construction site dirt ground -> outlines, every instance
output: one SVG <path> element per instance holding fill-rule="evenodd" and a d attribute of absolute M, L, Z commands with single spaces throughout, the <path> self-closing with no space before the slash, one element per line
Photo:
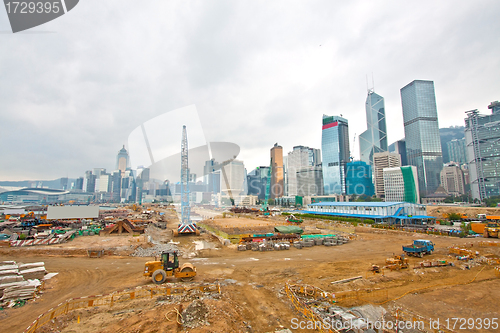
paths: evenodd
<path fill-rule="evenodd" d="M 427 205 L 427 214 L 431 216 L 442 219 L 444 214 L 456 213 L 461 214 L 466 214 L 469 219 L 476 219 L 478 214 L 484 214 L 498 216 L 500 215 L 500 207 L 469 207 L 451 206 L 447 206 L 435 205 L 437 206 Z"/>
<path fill-rule="evenodd" d="M 208 251 L 199 251 L 198 256 L 180 261 L 193 263 L 197 269 L 197 276 L 192 283 L 209 282 L 221 282 L 222 295 L 218 298 L 202 300 L 205 324 L 195 328 L 178 328 L 174 313 L 167 314 L 182 304 L 184 310 L 190 303 L 190 299 L 165 302 L 157 298 L 132 301 L 111 307 L 99 307 L 71 312 L 55 320 L 53 324 L 42 328 L 40 332 L 170 332 L 174 331 L 205 332 L 269 332 L 281 327 L 292 328 L 292 318 L 301 318 L 283 292 L 285 283 L 309 284 L 330 292 L 347 290 L 383 288 L 388 290 L 388 299 L 395 299 L 406 293 L 405 297 L 383 304 L 387 308 L 398 305 L 426 318 L 440 319 L 441 323 L 448 318 L 500 318 L 500 299 L 498 295 L 500 280 L 495 274 L 493 266 L 482 265 L 465 268 L 461 262 L 454 267 L 427 268 L 414 270 L 413 265 L 423 259 L 410 257 L 410 269 L 398 271 L 385 271 L 385 275 L 374 275 L 368 272 L 372 264 L 384 265 L 385 259 L 401 252 L 401 246 L 409 244 L 416 238 L 430 239 L 435 243 L 436 251 L 424 260 L 450 259 L 447 247 L 456 244 L 475 243 L 474 250 L 500 256 L 500 247 L 477 247 L 480 239 L 443 237 L 358 227 L 356 239 L 341 246 L 316 246 L 308 248 L 266 252 L 238 251 L 233 247 L 223 247 L 205 233 L 201 238 L 219 248 Z M 44 261 L 47 271 L 60 273 L 47 281 L 42 296 L 19 308 L 0 311 L 0 332 L 22 332 L 41 314 L 70 298 L 110 293 L 114 291 L 141 286 L 151 285 L 151 281 L 142 276 L 145 262 L 152 258 L 108 255 L 101 258 L 89 258 L 84 254 L 68 254 L 30 249 L 26 250 L 3 248 L 0 253 L 0 260 L 14 260 L 20 262 L 33 262 Z M 188 248 L 201 237 L 189 236 L 176 238 L 180 248 Z M 336 285 L 330 282 L 362 275 L 363 279 Z M 362 303 L 354 300 L 340 305 L 351 306 Z M 72 242 L 90 240 L 91 236 L 78 238 Z M 310 228 L 318 222 L 307 221 Z M 168 229 L 157 234 L 168 235 Z M 300 329 L 293 332 L 308 332 Z M 466 284 L 477 276 L 474 282 Z"/>

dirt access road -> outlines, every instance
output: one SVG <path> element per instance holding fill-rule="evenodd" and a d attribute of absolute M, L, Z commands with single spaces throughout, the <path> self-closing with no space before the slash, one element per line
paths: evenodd
<path fill-rule="evenodd" d="M 311 284 L 328 291 L 334 291 L 370 288 L 388 288 L 389 298 L 395 298 L 411 290 L 428 286 L 442 285 L 411 294 L 387 305 L 400 305 L 426 317 L 446 319 L 451 316 L 500 317 L 500 302 L 493 292 L 500 288 L 500 281 L 489 266 L 484 269 L 473 284 L 452 286 L 458 282 L 466 282 L 472 280 L 482 267 L 464 269 L 460 266 L 417 270 L 412 269 L 390 272 L 349 283 L 332 287 L 331 281 L 365 274 L 372 264 L 383 264 L 385 259 L 401 252 L 401 245 L 408 244 L 424 235 L 372 229 L 357 228 L 358 238 L 342 246 L 330 247 L 319 246 L 297 250 L 265 252 L 244 251 L 240 252 L 230 248 L 202 252 L 201 256 L 180 262 L 191 261 L 197 268 L 198 274 L 195 281 L 202 282 L 223 281 L 223 303 L 214 303 L 211 311 L 215 313 L 230 305 L 234 313 L 222 323 L 198 328 L 189 332 L 223 332 L 228 330 L 239 332 L 268 332 L 281 326 L 290 327 L 292 318 L 299 317 L 281 292 L 286 282 Z M 150 258 L 110 256 L 94 260 L 83 256 L 56 256 L 36 255 L 14 251 L 0 256 L 0 260 L 13 260 L 25 262 L 44 261 L 49 272 L 59 272 L 57 276 L 48 282 L 41 298 L 18 309 L 8 309 L 0 312 L 0 327 L 3 332 L 22 332 L 40 314 L 69 298 L 100 294 L 150 284 L 142 275 L 144 262 Z M 160 330 L 158 322 L 165 314 L 166 309 L 157 307 L 154 303 L 148 304 L 130 302 L 130 309 L 141 309 L 120 315 L 120 332 L 137 332 L 166 331 L 167 323 Z M 116 332 L 117 319 L 112 316 L 96 316 L 97 308 L 92 318 L 88 314 L 77 327 L 75 317 L 63 332 L 93 331 L 97 327 L 102 331 Z M 463 239 L 425 235 L 436 244 L 437 251 L 425 259 L 449 259 L 446 247 L 456 243 L 477 242 L 481 239 Z M 499 248 L 476 248 L 480 252 L 498 254 Z M 197 238 L 188 236 L 181 241 L 186 244 Z M 422 259 L 410 258 L 411 266 Z M 103 313 L 110 309 L 102 309 Z"/>

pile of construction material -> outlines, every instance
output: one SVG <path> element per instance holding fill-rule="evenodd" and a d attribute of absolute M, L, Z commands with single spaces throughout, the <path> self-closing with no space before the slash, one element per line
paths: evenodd
<path fill-rule="evenodd" d="M 43 262 L 31 263 L 24 264 L 22 263 L 17 264 L 15 261 L 4 261 L 0 263 L 0 302 L 5 304 L 17 300 L 26 300 L 34 298 L 36 294 L 39 290 L 43 280 L 47 273 Z"/>
<path fill-rule="evenodd" d="M 338 236 L 334 237 L 326 237 L 310 238 L 306 238 L 296 242 L 293 243 L 294 247 L 298 249 L 302 249 L 304 247 L 311 247 L 316 245 L 333 246 L 342 245 L 348 242 L 350 240 L 346 237 L 341 236 Z"/>
<path fill-rule="evenodd" d="M 341 245 L 346 243 L 349 241 L 349 237 L 337 236 L 326 236 L 322 237 L 307 238 L 303 238 L 299 240 L 293 242 L 293 246 L 298 249 L 302 249 L 304 247 L 311 247 L 316 245 L 333 246 Z M 237 246 L 238 251 L 244 251 L 248 250 L 257 251 L 268 251 L 285 250 L 289 250 L 292 242 L 284 241 L 266 241 L 264 242 L 248 242 L 240 244 Z"/>
<path fill-rule="evenodd" d="M 254 251 L 272 251 L 289 250 L 290 248 L 290 243 L 288 242 L 253 242 L 255 243 L 242 244 L 238 245 L 238 250 L 241 251 L 251 250 Z"/>

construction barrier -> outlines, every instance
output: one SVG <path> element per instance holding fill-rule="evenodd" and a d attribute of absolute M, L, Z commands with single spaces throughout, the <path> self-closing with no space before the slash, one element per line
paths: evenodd
<path fill-rule="evenodd" d="M 486 241 L 482 241 L 478 243 L 478 246 L 484 246 L 482 247 L 491 246 L 500 247 L 500 242 Z"/>
<path fill-rule="evenodd" d="M 285 291 L 287 296 L 290 300 L 296 310 L 300 313 L 308 320 L 315 323 L 318 322 L 322 322 L 322 319 L 313 312 L 310 307 L 303 303 L 296 295 L 294 290 L 297 286 L 290 286 L 287 284 L 285 284 Z M 321 326 L 317 328 L 319 332 L 336 333 L 340 332 L 334 329 L 323 330 Z M 310 287 L 312 291 L 318 290 L 320 289 L 315 287 L 309 286 L 305 288 Z M 322 292 L 326 295 L 328 293 Z M 295 287 L 292 290 L 291 287 Z"/>
<path fill-rule="evenodd" d="M 15 247 L 33 246 L 40 245 L 47 245 L 58 244 L 62 242 L 62 238 L 49 238 L 51 239 L 22 240 L 20 240 L 10 241 L 10 246 Z"/>
<path fill-rule="evenodd" d="M 388 289 L 371 289 L 361 290 L 345 291 L 333 293 L 329 293 L 322 290 L 316 287 L 307 285 L 293 285 L 288 287 L 298 294 L 302 294 L 309 297 L 314 297 L 323 299 L 329 301 L 333 303 L 338 303 L 347 300 L 353 299 L 365 301 L 369 298 L 388 299 Z"/>
<path fill-rule="evenodd" d="M 193 287 L 172 287 L 166 286 L 144 287 L 140 287 L 127 291 L 118 291 L 110 294 L 90 296 L 70 299 L 49 310 L 45 313 L 39 316 L 23 333 L 34 333 L 39 328 L 46 324 L 57 317 L 66 314 L 70 311 L 91 307 L 104 306 L 112 307 L 116 303 L 125 302 L 137 299 L 146 298 L 151 298 L 159 296 L 167 296 L 194 293 L 212 293 L 216 292 L 221 294 L 220 284 L 212 284 Z"/>

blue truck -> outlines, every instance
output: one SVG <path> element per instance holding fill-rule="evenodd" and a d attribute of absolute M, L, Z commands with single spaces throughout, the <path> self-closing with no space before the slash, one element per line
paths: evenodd
<path fill-rule="evenodd" d="M 434 245 L 431 241 L 427 240 L 414 240 L 412 245 L 402 247 L 404 253 L 409 256 L 415 256 L 422 257 L 426 254 L 431 254 L 434 250 Z"/>

